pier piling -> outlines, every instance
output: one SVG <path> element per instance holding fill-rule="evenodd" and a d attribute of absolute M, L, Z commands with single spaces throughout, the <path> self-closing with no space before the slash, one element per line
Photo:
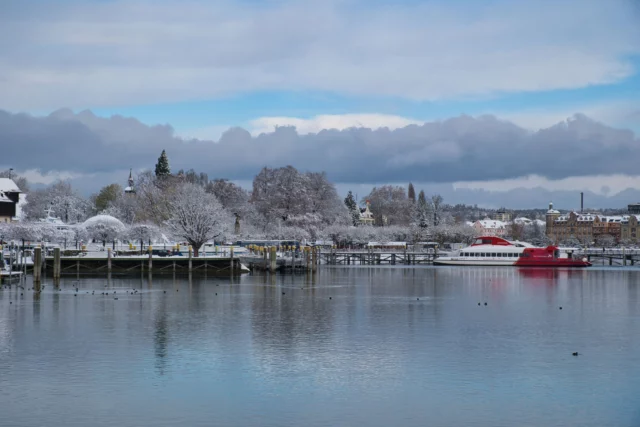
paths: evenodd
<path fill-rule="evenodd" d="M 277 263 L 277 257 L 276 248 L 277 247 L 273 246 L 270 249 L 270 272 L 273 273 L 276 271 Z"/>
<path fill-rule="evenodd" d="M 54 252 L 53 271 L 53 276 L 54 282 L 60 281 L 61 269 L 60 248 L 54 248 Z"/>
<path fill-rule="evenodd" d="M 35 248 L 34 253 L 34 262 L 33 279 L 35 283 L 39 283 L 41 281 L 42 263 L 42 248 L 38 246 L 38 247 Z"/>

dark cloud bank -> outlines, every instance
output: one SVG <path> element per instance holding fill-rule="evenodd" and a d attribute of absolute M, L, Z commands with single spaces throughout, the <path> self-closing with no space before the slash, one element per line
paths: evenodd
<path fill-rule="evenodd" d="M 271 133 L 253 137 L 244 129 L 234 128 L 227 131 L 218 142 L 182 139 L 175 136 L 171 125 L 147 126 L 134 119 L 118 116 L 100 118 L 87 111 L 76 114 L 68 110 L 59 110 L 46 117 L 37 117 L 0 111 L 0 165 L 9 165 L 17 170 L 66 171 L 78 173 L 106 173 L 129 168 L 152 168 L 161 150 L 166 148 L 173 169 L 190 168 L 209 173 L 210 177 L 224 177 L 237 180 L 250 180 L 264 166 L 276 167 L 290 164 L 302 170 L 325 170 L 334 182 L 364 183 L 409 181 L 441 183 L 503 179 L 535 174 L 552 179 L 599 174 L 637 174 L 640 157 L 640 142 L 631 131 L 611 128 L 581 115 L 534 133 L 492 116 L 474 117 L 462 116 L 442 121 L 408 126 L 397 130 L 356 128 L 344 130 L 325 130 L 316 134 L 298 135 L 293 127 L 282 127 Z"/>

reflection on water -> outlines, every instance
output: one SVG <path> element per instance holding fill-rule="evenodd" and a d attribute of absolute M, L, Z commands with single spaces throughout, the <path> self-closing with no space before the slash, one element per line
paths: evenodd
<path fill-rule="evenodd" d="M 63 280 L 58 290 L 45 281 L 40 293 L 14 287 L 0 290 L 0 404 L 2 425 L 95 426 L 300 426 L 354 425 L 451 426 L 634 426 L 640 424 L 640 378 L 634 371 L 640 356 L 640 314 L 638 300 L 639 272 L 632 269 L 593 269 L 569 270 L 494 268 L 353 267 L 320 269 L 317 275 L 245 276 L 229 281 L 220 278 L 154 277 Z"/>

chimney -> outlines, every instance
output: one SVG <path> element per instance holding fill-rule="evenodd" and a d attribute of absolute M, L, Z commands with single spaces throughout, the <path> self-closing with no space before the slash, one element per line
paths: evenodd
<path fill-rule="evenodd" d="M 580 193 L 581 197 L 581 208 L 580 212 L 583 213 L 584 203 L 584 193 L 582 192 Z"/>

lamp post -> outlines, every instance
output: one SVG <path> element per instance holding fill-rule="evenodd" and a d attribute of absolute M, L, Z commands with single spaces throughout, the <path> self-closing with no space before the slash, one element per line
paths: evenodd
<path fill-rule="evenodd" d="M 10 168 L 9 171 L 9 179 L 12 179 L 12 173 L 14 169 L 12 168 Z"/>

